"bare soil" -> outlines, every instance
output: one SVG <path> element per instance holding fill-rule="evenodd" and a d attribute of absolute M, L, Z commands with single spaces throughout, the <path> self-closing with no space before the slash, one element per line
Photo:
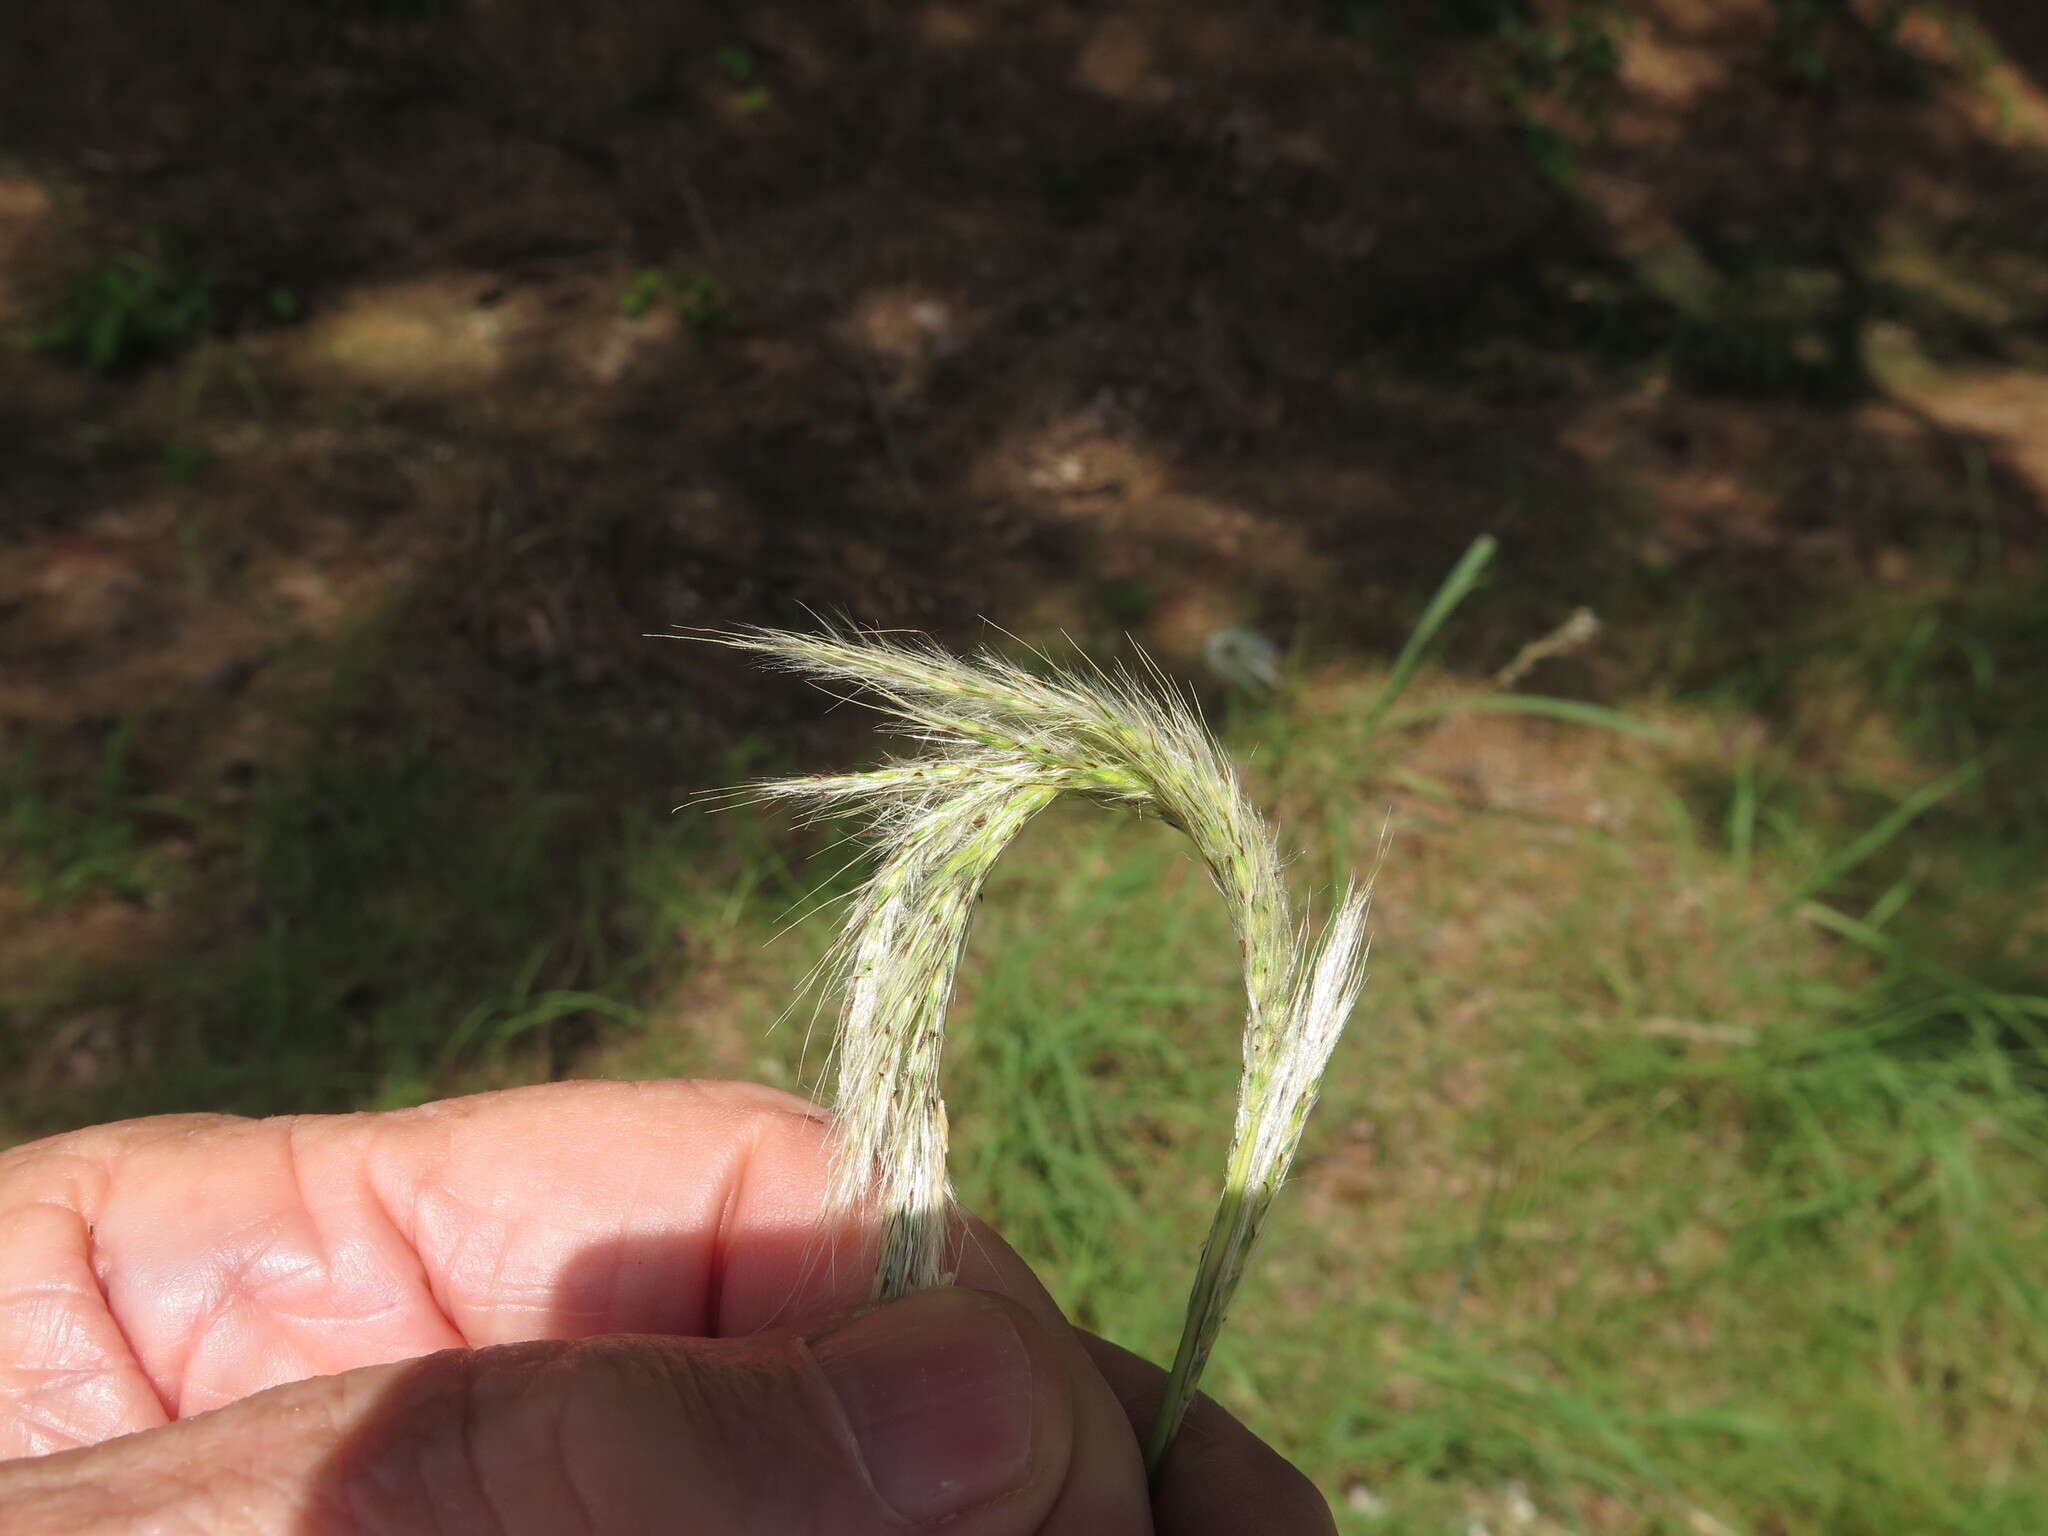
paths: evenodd
<path fill-rule="evenodd" d="M 540 752 L 549 787 L 667 801 L 727 770 L 731 744 L 765 733 L 804 752 L 813 705 L 653 630 L 838 615 L 973 641 L 983 621 L 1113 649 L 1125 632 L 1194 676 L 1210 632 L 1244 626 L 1324 655 L 1382 657 L 1475 534 L 1499 535 L 1509 580 L 1456 634 L 1453 657 L 1488 672 L 1583 603 L 1601 612 L 1604 639 L 1545 674 L 1544 687 L 1608 698 L 1712 680 L 1852 592 L 1952 580 L 1959 547 L 1983 574 L 2035 571 L 2048 533 L 2048 35 L 2031 0 L 1959 5 L 1885 35 L 1867 5 L 1798 37 L 1766 0 L 1644 0 L 1615 31 L 1612 74 L 1535 64 L 1428 4 L 866 4 L 301 0 L 263 6 L 82 0 L 0 18 L 0 322 L 26 329 L 102 254 L 178 230 L 214 273 L 223 332 L 192 351 L 102 377 L 24 347 L 0 351 L 0 752 L 35 748 L 44 792 L 82 805 L 123 721 L 132 791 L 179 805 L 138 826 L 179 895 L 0 907 L 0 988 L 207 946 L 262 904 L 236 863 L 251 782 L 316 753 L 418 744 L 477 771 Z M 650 269 L 673 285 L 640 314 L 625 298 Z M 67 1045 L 37 1070 L 91 1074 Z M 1531 12 L 1565 37 L 1565 7 Z"/>

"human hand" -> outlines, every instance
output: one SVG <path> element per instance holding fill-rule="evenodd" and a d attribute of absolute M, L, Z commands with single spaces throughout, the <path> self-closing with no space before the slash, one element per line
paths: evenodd
<path fill-rule="evenodd" d="M 1298 1473 L 1211 1403 L 1197 1404 L 1149 1508 L 1137 1446 L 1163 1379 L 1157 1369 L 1068 1327 L 1026 1266 L 985 1227 L 968 1229 L 958 1288 L 869 1309 L 859 1248 L 817 1236 L 826 1160 L 818 1112 L 792 1097 L 743 1083 L 560 1083 L 379 1114 L 252 1121 L 188 1115 L 97 1127 L 0 1155 L 0 1457 L 0 1508 L 8 1536 L 128 1536 L 176 1530 L 309 1536 L 676 1532 L 686 1536 L 945 1531 L 951 1536 L 1323 1535 L 1335 1529 L 1320 1498 Z"/>

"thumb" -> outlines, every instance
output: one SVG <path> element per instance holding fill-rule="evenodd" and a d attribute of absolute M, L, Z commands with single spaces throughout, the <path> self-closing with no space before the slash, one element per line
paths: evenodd
<path fill-rule="evenodd" d="M 860 1536 L 944 1527 L 948 1536 L 1007 1536 L 1109 1529 L 1093 1511 L 1128 1508 L 1133 1490 L 1068 1488 L 1072 1468 L 1101 1465 L 1101 1458 L 1074 1457 L 1072 1353 L 1021 1305 L 986 1293 L 955 1289 L 917 1295 L 810 1332 L 721 1341 L 622 1336 L 462 1350 L 290 1384 L 158 1429 L 51 1457 L 0 1464 L 0 1526 L 19 1536 L 129 1536 L 168 1529 L 303 1536 L 630 1536 L 667 1531 L 683 1536 Z"/>

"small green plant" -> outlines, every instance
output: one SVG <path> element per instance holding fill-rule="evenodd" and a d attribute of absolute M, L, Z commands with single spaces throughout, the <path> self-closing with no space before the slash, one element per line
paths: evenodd
<path fill-rule="evenodd" d="M 1144 625 L 1159 608 L 1159 593 L 1150 583 L 1136 578 L 1105 581 L 1098 587 L 1098 598 L 1105 617 L 1119 626 L 1132 627 Z"/>
<path fill-rule="evenodd" d="M 1570 137 L 1547 123 L 1529 117 L 1520 124 L 1520 141 L 1531 166 L 1544 181 L 1562 191 L 1570 191 L 1576 182 L 1578 166 L 1577 150 Z"/>
<path fill-rule="evenodd" d="M 1901 40 L 1901 28 L 1911 13 L 1924 8 L 1924 0 L 1886 0 L 1874 5 L 1860 5 L 1848 0 L 1776 0 L 1770 56 L 1774 66 L 1788 82 L 1812 92 L 1834 92 L 1860 78 L 1880 88 L 1914 98 L 1925 98 L 1932 89 L 1933 77 L 1927 61 Z"/>
<path fill-rule="evenodd" d="M 621 294 L 620 311 L 629 318 L 639 319 L 651 312 L 664 299 L 667 283 L 666 275 L 659 268 L 643 268 L 635 274 Z"/>
<path fill-rule="evenodd" d="M 124 722 L 108 734 L 93 791 L 83 804 L 50 793 L 33 747 L 22 750 L 12 764 L 0 764 L 0 855 L 8 855 L 16 876 L 39 907 L 60 907 L 98 892 L 127 897 L 140 896 L 146 888 L 143 845 L 136 825 L 128 772 L 132 722 Z"/>
<path fill-rule="evenodd" d="M 1598 133 L 1606 130 L 1621 57 L 1604 10 L 1572 9 L 1560 28 L 1546 25 L 1517 14 L 1503 14 L 1497 23 L 1488 63 L 1502 99 L 1517 116 L 1524 151 L 1540 178 L 1568 193 L 1576 181 L 1578 149 L 1571 136 L 1536 112 L 1543 103 L 1561 103 L 1584 117 Z"/>
<path fill-rule="evenodd" d="M 1395 79 L 1412 80 L 1418 50 L 1455 44 L 1514 116 L 1524 151 L 1540 178 L 1568 192 L 1576 173 L 1576 148 L 1566 133 L 1544 119 L 1538 108 L 1562 103 L 1604 133 L 1622 60 L 1614 32 L 1616 10 L 1601 0 L 1572 0 L 1561 9 L 1549 6 L 1542 15 L 1526 0 L 1435 0 L 1435 4 L 1403 7 L 1390 0 L 1326 0 L 1325 17 L 1338 34 L 1369 45 L 1382 68 Z"/>
<path fill-rule="evenodd" d="M 1863 353 L 1864 325 L 1875 299 L 1852 254 L 1795 235 L 1744 239 L 1722 238 L 1701 242 L 1712 278 L 1700 293 L 1686 295 L 1676 316 L 1668 353 L 1673 377 L 1703 393 L 1755 397 L 1792 396 L 1822 402 L 1852 399 L 1872 387 Z"/>
<path fill-rule="evenodd" d="M 708 338 L 731 330 L 736 322 L 722 283 L 708 272 L 694 270 L 672 276 L 670 283 L 669 301 L 686 325 L 700 337 Z"/>
<path fill-rule="evenodd" d="M 1516 92 L 1526 95 L 1556 95 L 1575 105 L 1598 110 L 1619 72 L 1620 51 L 1605 18 L 1600 14 L 1574 9 L 1559 29 L 1516 17 L 1503 18 L 1497 30 L 1499 50 Z"/>
<path fill-rule="evenodd" d="M 159 461 L 159 472 L 164 480 L 174 485 L 188 485 L 194 481 L 210 460 L 210 452 L 204 445 L 175 439 L 163 445 Z"/>
<path fill-rule="evenodd" d="M 700 269 L 646 267 L 636 272 L 620 295 L 620 310 L 629 318 L 640 319 L 659 307 L 669 307 L 699 337 L 706 340 L 729 331 L 737 324 L 723 285 L 714 275 Z"/>
<path fill-rule="evenodd" d="M 729 44 L 719 48 L 714 55 L 714 63 L 720 75 L 727 81 L 735 85 L 752 84 L 759 76 L 759 62 L 753 50 L 744 44 Z"/>
<path fill-rule="evenodd" d="M 102 373 L 173 355 L 203 340 L 219 323 L 215 276 L 168 236 L 158 236 L 143 246 L 109 255 L 75 277 L 55 315 L 31 335 L 34 348 Z"/>
<path fill-rule="evenodd" d="M 759 57 L 751 47 L 740 42 L 720 47 L 713 56 L 714 67 L 721 78 L 734 89 L 733 101 L 743 112 L 754 113 L 765 111 L 773 102 L 772 94 L 761 77 L 762 71 Z"/>

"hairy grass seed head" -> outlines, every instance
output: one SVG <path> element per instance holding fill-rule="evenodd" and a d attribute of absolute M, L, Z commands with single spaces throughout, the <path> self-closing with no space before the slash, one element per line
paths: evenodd
<path fill-rule="evenodd" d="M 922 750 L 864 773 L 778 780 L 754 787 L 760 798 L 808 803 L 819 815 L 863 815 L 878 861 L 847 917 L 833 960 L 846 992 L 836 1050 L 836 1138 L 831 1217 L 875 1223 L 882 1235 L 874 1292 L 883 1299 L 946 1282 L 952 1199 L 946 1173 L 947 1123 L 938 1084 L 944 1020 L 976 897 L 997 857 L 1031 818 L 1061 794 L 1075 794 L 1155 816 L 1188 836 L 1224 899 L 1242 951 L 1247 1003 L 1239 1097 L 1221 1197 L 1197 1268 L 1179 1347 L 1147 1456 L 1155 1470 L 1177 1431 L 1274 1196 L 1287 1174 L 1327 1065 L 1364 980 L 1368 892 L 1348 891 L 1313 957 L 1290 907 L 1275 841 L 1212 738 L 1177 692 L 1097 669 L 1036 674 L 990 654 L 963 661 L 927 642 L 862 631 L 813 635 L 758 629 L 707 637 L 751 652 L 879 709 Z"/>

